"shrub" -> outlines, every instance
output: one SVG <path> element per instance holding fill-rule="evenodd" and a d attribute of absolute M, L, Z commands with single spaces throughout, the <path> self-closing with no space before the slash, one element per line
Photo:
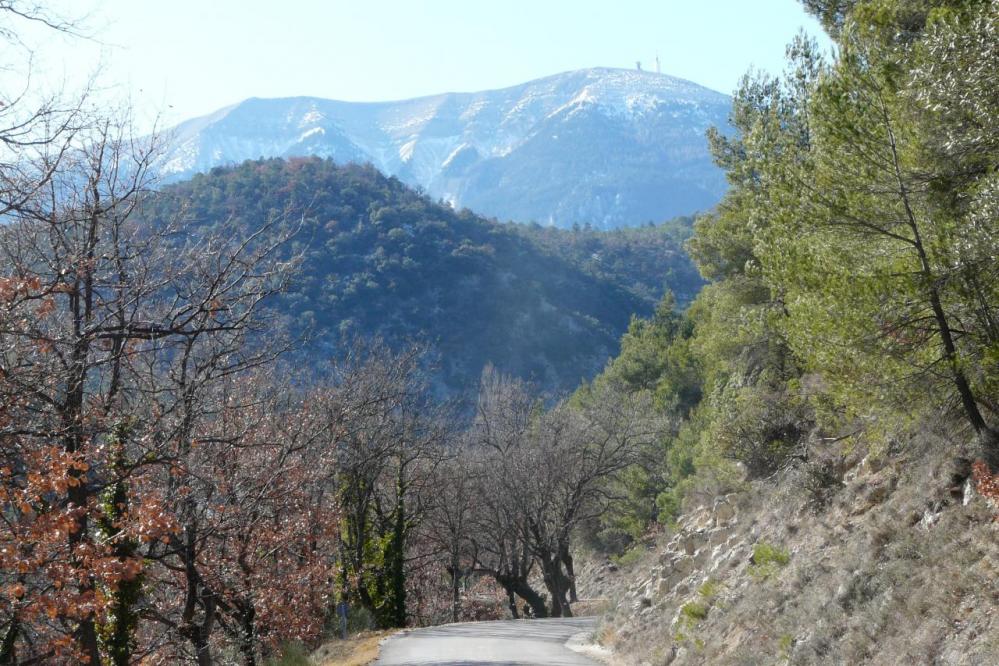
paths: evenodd
<path fill-rule="evenodd" d="M 364 631 L 368 631 L 376 628 L 377 624 L 373 615 L 367 608 L 357 604 L 358 605 L 352 606 L 348 615 L 348 620 L 347 624 L 348 634 L 353 635 Z"/>
<path fill-rule="evenodd" d="M 308 652 L 304 646 L 299 643 L 291 643 L 281 648 L 279 658 L 269 659 L 265 662 L 266 666 L 310 666 L 314 663 L 309 659 Z"/>
<path fill-rule="evenodd" d="M 623 568 L 628 568 L 640 561 L 646 551 L 645 547 L 639 544 L 632 547 L 620 555 L 611 558 L 614 563 Z"/>
<path fill-rule="evenodd" d="M 706 600 L 711 600 L 720 593 L 722 586 L 720 582 L 712 578 L 708 578 L 698 589 L 698 594 Z"/>
<path fill-rule="evenodd" d="M 780 657 L 783 661 L 788 661 L 791 659 L 791 655 L 795 642 L 794 636 L 790 634 L 784 634 L 779 638 L 778 645 Z"/>
<path fill-rule="evenodd" d="M 811 462 L 804 466 L 803 472 L 802 489 L 805 495 L 808 508 L 814 513 L 818 514 L 826 508 L 834 496 L 842 487 L 843 470 L 840 461 L 825 460 L 821 461 Z"/>
<path fill-rule="evenodd" d="M 751 386 L 726 387 L 719 397 L 719 409 L 718 418 L 714 425 L 714 436 L 724 457 L 743 463 L 750 478 L 758 478 L 768 476 L 777 471 L 800 444 L 811 425 L 810 416 L 807 409 L 797 397 L 789 393 L 779 384 L 775 387 L 763 383 Z"/>
<path fill-rule="evenodd" d="M 695 624 L 700 621 L 706 619 L 709 611 L 709 606 L 705 603 L 697 601 L 691 601 L 681 607 L 681 613 L 691 624 Z"/>
<path fill-rule="evenodd" d="M 754 577 L 762 579 L 772 576 L 780 569 L 787 565 L 790 559 L 790 555 L 788 551 L 777 546 L 764 542 L 759 542 L 754 546 L 753 553 L 751 560 L 752 564 L 750 571 Z"/>

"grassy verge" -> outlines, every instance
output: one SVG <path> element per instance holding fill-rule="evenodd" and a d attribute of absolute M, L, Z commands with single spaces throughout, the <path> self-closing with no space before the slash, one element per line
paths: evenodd
<path fill-rule="evenodd" d="M 311 655 L 311 661 L 318 666 L 365 666 L 374 662 L 379 654 L 379 643 L 386 637 L 396 633 L 395 629 L 388 631 L 367 631 L 350 637 L 346 640 L 334 640 L 323 645 Z"/>

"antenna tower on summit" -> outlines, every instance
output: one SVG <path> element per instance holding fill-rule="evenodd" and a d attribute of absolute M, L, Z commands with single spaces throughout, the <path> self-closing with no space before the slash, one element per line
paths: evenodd
<path fill-rule="evenodd" d="M 655 63 L 655 70 L 657 74 L 661 74 L 661 68 L 660 59 L 658 53 L 656 54 Z"/>

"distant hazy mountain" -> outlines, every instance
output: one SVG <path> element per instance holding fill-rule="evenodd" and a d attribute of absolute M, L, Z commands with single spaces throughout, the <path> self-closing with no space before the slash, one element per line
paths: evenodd
<path fill-rule="evenodd" d="M 502 219 L 569 227 L 574 223 L 609 228 L 665 219 L 714 206 L 725 189 L 724 177 L 709 158 L 704 133 L 709 126 L 726 127 L 730 98 L 686 80 L 649 72 L 599 68 L 564 73 L 504 89 L 473 93 L 452 93 L 395 102 L 355 103 L 314 98 L 250 99 L 207 116 L 184 122 L 175 129 L 173 151 L 167 155 L 161 170 L 172 179 L 260 157 L 322 156 L 341 162 L 370 163 L 379 169 L 454 205 Z"/>

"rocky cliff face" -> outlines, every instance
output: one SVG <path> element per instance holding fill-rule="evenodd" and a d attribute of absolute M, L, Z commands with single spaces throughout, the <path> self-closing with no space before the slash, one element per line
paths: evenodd
<path fill-rule="evenodd" d="M 454 205 L 501 219 L 569 227 L 576 223 L 608 228 L 662 220 L 712 207 L 725 190 L 724 176 L 710 160 L 704 134 L 711 125 L 726 129 L 730 98 L 683 79 L 647 72 L 598 68 L 564 73 L 504 89 L 471 93 L 451 93 L 397 102 L 355 103 L 315 98 L 250 99 L 210 115 L 185 122 L 172 131 L 173 147 L 159 167 L 167 178 L 179 178 L 248 159 L 316 155 L 342 162 L 369 162 L 379 169 Z"/>
<path fill-rule="evenodd" d="M 946 453 L 954 444 L 941 437 L 927 437 L 906 455 L 849 455 L 822 477 L 813 463 L 788 472 L 776 486 L 762 483 L 687 512 L 672 533 L 662 538 L 634 568 L 613 573 L 609 564 L 596 577 L 616 601 L 596 637 L 614 652 L 614 664 L 986 664 L 999 660 L 999 545 L 993 508 L 970 488 L 967 463 Z"/>

